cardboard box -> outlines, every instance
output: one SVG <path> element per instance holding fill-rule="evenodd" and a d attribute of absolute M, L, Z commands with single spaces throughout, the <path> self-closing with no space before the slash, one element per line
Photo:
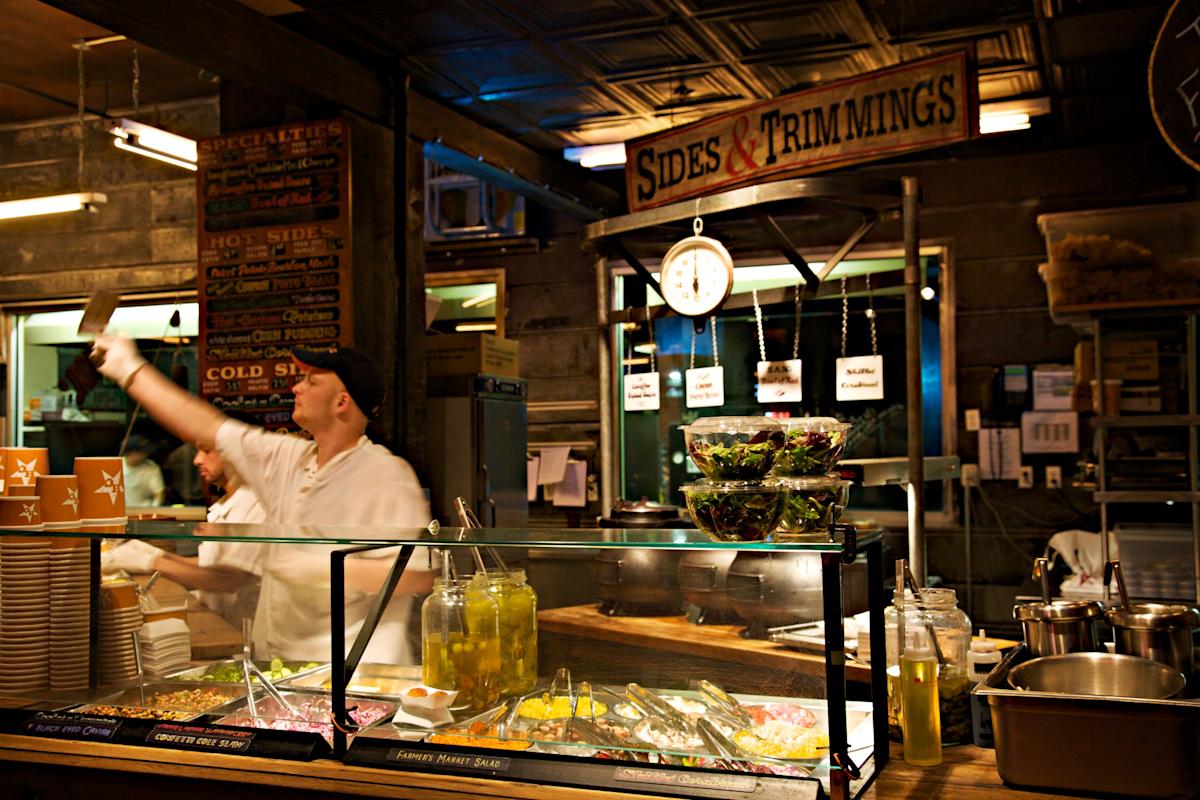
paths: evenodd
<path fill-rule="evenodd" d="M 1104 364 L 1104 377 L 1138 381 L 1157 381 L 1159 377 L 1158 344 L 1156 340 L 1123 340 L 1111 339 L 1105 341 L 1103 346 Z M 1095 357 L 1092 340 L 1077 343 L 1074 353 L 1074 383 L 1085 385 L 1095 377 Z"/>
<path fill-rule="evenodd" d="M 1040 365 L 1033 368 L 1033 409 L 1039 411 L 1072 410 L 1072 396 L 1074 385 L 1072 369 L 1068 366 L 1060 365 Z"/>
<path fill-rule="evenodd" d="M 433 335 L 426 336 L 426 364 L 428 376 L 438 376 L 486 374 L 508 377 L 519 377 L 519 342 L 484 333 Z"/>

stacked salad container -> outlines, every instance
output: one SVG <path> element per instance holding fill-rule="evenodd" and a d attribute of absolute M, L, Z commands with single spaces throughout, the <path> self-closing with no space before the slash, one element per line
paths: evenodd
<path fill-rule="evenodd" d="M 851 483 L 830 472 L 842 456 L 850 425 L 827 416 L 783 420 L 785 442 L 775 462 L 773 474 L 787 490 L 787 500 L 775 540 L 806 541 L 828 541 L 830 528 L 837 522 L 846 507 Z"/>

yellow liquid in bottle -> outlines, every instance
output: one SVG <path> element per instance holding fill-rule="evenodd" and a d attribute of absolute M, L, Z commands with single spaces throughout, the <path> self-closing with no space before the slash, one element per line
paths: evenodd
<path fill-rule="evenodd" d="M 907 763 L 917 766 L 933 766 L 942 763 L 942 755 L 937 676 L 938 665 L 935 657 L 911 659 L 902 656 L 900 660 L 900 681 L 902 712 L 902 726 L 904 743 L 903 756 Z"/>

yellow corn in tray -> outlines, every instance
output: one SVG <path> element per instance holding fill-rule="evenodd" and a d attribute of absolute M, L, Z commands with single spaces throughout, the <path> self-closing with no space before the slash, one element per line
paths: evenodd
<path fill-rule="evenodd" d="M 571 716 L 570 698 L 560 696 L 555 698 L 551 703 L 547 704 L 544 698 L 531 698 L 521 701 L 518 712 L 521 717 L 540 720 L 566 718 Z M 576 716 L 583 717 L 589 717 L 593 715 L 593 709 L 591 701 L 586 698 L 580 698 L 576 710 Z M 594 716 L 601 716 L 608 711 L 606 704 L 598 702 L 594 706 Z"/>

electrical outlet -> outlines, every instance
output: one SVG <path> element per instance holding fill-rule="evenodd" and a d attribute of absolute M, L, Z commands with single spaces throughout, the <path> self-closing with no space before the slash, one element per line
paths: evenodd
<path fill-rule="evenodd" d="M 961 465 L 961 472 L 960 479 L 963 486 L 970 487 L 978 487 L 980 484 L 980 474 L 979 465 L 974 463 L 970 463 Z"/>
<path fill-rule="evenodd" d="M 965 409 L 964 416 L 966 431 L 971 432 L 976 432 L 980 430 L 981 426 L 981 414 L 979 408 Z"/>
<path fill-rule="evenodd" d="M 1048 466 L 1046 469 L 1046 486 L 1051 489 L 1062 488 L 1062 470 L 1061 466 Z"/>
<path fill-rule="evenodd" d="M 1019 470 L 1018 483 L 1018 488 L 1033 488 L 1034 484 L 1034 469 L 1032 465 L 1022 465 Z"/>

